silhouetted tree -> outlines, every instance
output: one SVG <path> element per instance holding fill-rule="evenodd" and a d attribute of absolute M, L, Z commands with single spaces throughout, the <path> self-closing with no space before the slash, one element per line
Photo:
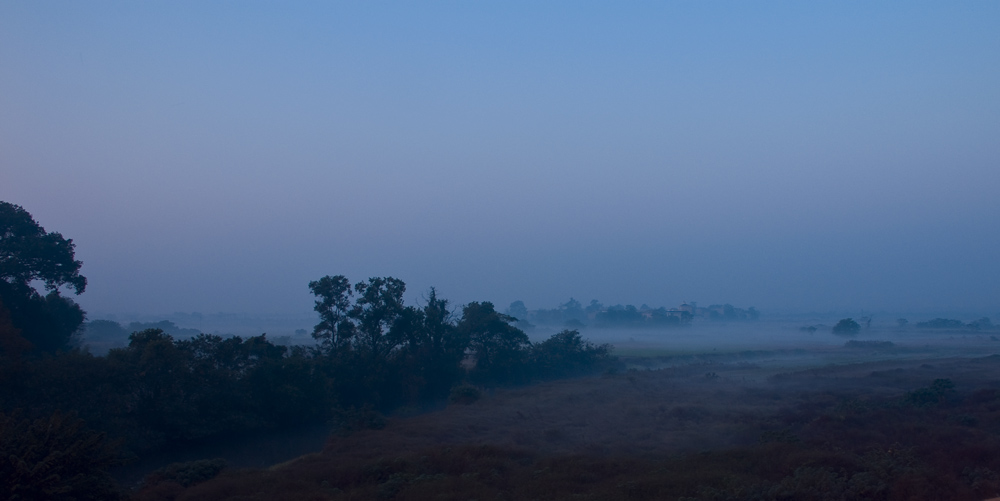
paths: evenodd
<path fill-rule="evenodd" d="M 839 320 L 832 330 L 834 334 L 845 335 L 853 335 L 858 333 L 861 328 L 860 324 L 851 318 L 847 318 Z"/>
<path fill-rule="evenodd" d="M 85 319 L 84 311 L 73 301 L 60 295 L 59 288 L 66 285 L 78 295 L 85 290 L 87 281 L 80 273 L 81 262 L 75 259 L 73 241 L 55 232 L 47 232 L 20 206 L 0 201 L 0 300 L 9 314 L 12 324 L 37 352 L 53 353 L 70 345 L 73 336 Z M 33 282 L 40 282 L 48 293 L 43 296 L 32 286 Z"/>
<path fill-rule="evenodd" d="M 515 318 L 519 321 L 526 321 L 528 316 L 528 311 L 524 302 L 520 300 L 518 300 L 511 303 L 506 312 L 506 314 Z"/>
<path fill-rule="evenodd" d="M 352 288 L 347 278 L 342 275 L 326 276 L 318 280 L 309 283 L 309 287 L 313 294 L 319 298 L 315 302 L 314 310 L 320 314 L 320 322 L 315 326 L 312 335 L 320 344 L 322 349 L 328 354 L 348 347 L 356 333 L 354 324 L 350 321 Z"/>
<path fill-rule="evenodd" d="M 429 395 L 435 398 L 444 397 L 452 386 L 461 380 L 464 374 L 464 370 L 461 365 L 470 343 L 470 338 L 458 329 L 453 322 L 451 313 L 448 309 L 448 301 L 437 297 L 436 292 L 432 287 L 428 301 L 424 308 L 424 321 L 423 328 L 430 340 L 430 351 L 431 355 L 427 369 L 427 382 Z"/>
<path fill-rule="evenodd" d="M 438 297 L 435 289 L 431 288 L 427 302 L 422 309 L 407 307 L 392 329 L 398 333 L 392 337 L 402 337 L 403 341 L 396 359 L 400 380 L 404 385 L 405 398 L 412 402 L 422 399 L 440 399 L 446 397 L 451 387 L 462 380 L 465 374 L 461 364 L 469 343 L 468 338 L 457 330 L 448 307 L 448 301 Z"/>
<path fill-rule="evenodd" d="M 527 357 L 531 344 L 526 334 L 519 329 L 511 325 L 512 317 L 496 312 L 491 302 L 472 302 L 463 307 L 463 315 L 458 325 L 459 332 L 468 337 L 473 360 L 475 364 L 471 372 L 471 377 L 478 382 L 485 384 L 508 384 L 524 382 L 528 376 L 526 369 Z"/>
<path fill-rule="evenodd" d="M 405 283 L 401 280 L 390 277 L 374 277 L 365 282 L 358 282 L 355 287 L 358 297 L 349 315 L 357 321 L 357 349 L 374 362 L 386 360 L 390 352 L 403 340 L 404 333 L 390 330 L 405 310 L 402 296 L 405 291 Z"/>

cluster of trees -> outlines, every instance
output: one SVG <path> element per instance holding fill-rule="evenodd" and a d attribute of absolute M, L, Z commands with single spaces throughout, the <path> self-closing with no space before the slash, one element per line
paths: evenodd
<path fill-rule="evenodd" d="M 593 300 L 585 307 L 577 300 L 571 298 L 566 302 L 553 309 L 528 310 L 522 301 L 514 301 L 505 312 L 517 320 L 517 325 L 522 328 L 532 328 L 534 324 L 549 325 L 558 325 L 568 328 L 580 328 L 591 325 L 601 328 L 655 328 L 688 325 L 694 317 L 690 312 L 671 311 L 663 307 L 653 309 L 645 304 L 637 308 L 633 305 L 620 305 L 606 306 L 597 300 Z"/>
<path fill-rule="evenodd" d="M 262 335 L 248 338 L 200 334 L 178 340 L 170 334 L 191 334 L 171 324 L 131 324 L 128 345 L 99 356 L 73 348 L 86 313 L 61 290 L 82 293 L 86 286 L 71 240 L 45 230 L 21 207 L 0 201 L 0 445 L 5 465 L 0 473 L 0 497 L 29 498 L 42 491 L 69 499 L 112 499 L 106 476 L 98 471 L 120 459 L 108 437 L 120 439 L 134 453 L 229 434 L 322 422 L 356 413 L 443 402 L 453 388 L 474 384 L 485 388 L 597 372 L 615 363 L 610 346 L 587 343 L 576 330 L 566 330 L 541 343 L 532 343 L 511 317 L 497 312 L 489 301 L 468 303 L 457 316 L 433 288 L 423 307 L 404 305 L 405 283 L 392 277 L 372 278 L 352 285 L 344 276 L 327 276 L 309 284 L 320 319 L 313 332 L 316 346 L 281 346 Z M 114 337 L 125 332 L 118 323 L 96 321 L 88 326 L 97 334 Z M 63 435 L 21 432 L 17 430 L 56 430 Z"/>
<path fill-rule="evenodd" d="M 337 380 L 348 382 L 345 392 L 354 393 L 346 398 L 352 404 L 362 395 L 377 406 L 444 398 L 452 387 L 466 380 L 484 386 L 520 384 L 533 380 L 567 376 L 600 369 L 612 362 L 609 345 L 596 345 L 582 340 L 578 330 L 566 330 L 541 343 L 533 344 L 512 316 L 498 312 L 491 302 L 472 302 L 462 307 L 460 318 L 453 318 L 448 301 L 440 298 L 432 288 L 424 307 L 404 305 L 405 283 L 392 277 L 374 278 L 352 285 L 345 276 L 325 276 L 308 285 L 317 298 L 315 308 L 321 320 L 312 333 L 318 343 L 317 356 L 327 364 Z"/>
<path fill-rule="evenodd" d="M 263 335 L 246 339 L 203 334 L 188 340 L 176 340 L 159 329 L 149 329 L 131 334 L 128 347 L 112 349 L 105 357 L 75 350 L 52 356 L 6 360 L 0 372 L 4 387 L 0 395 L 0 409 L 7 412 L 18 411 L 31 418 L 43 417 L 56 412 L 73 412 L 91 426 L 125 441 L 131 450 L 139 451 L 221 435 L 321 421 L 328 416 L 332 405 L 328 383 L 304 348 L 292 349 L 272 344 Z"/>
<path fill-rule="evenodd" d="M 524 332 L 512 325 L 513 319 L 496 311 L 489 301 L 465 304 L 456 320 L 444 300 L 432 290 L 424 307 L 407 306 L 402 302 L 403 282 L 393 278 L 374 278 L 351 286 L 343 276 L 323 278 L 310 284 L 318 298 L 316 306 L 321 318 L 314 331 L 316 347 L 275 345 L 264 335 L 247 338 L 201 334 L 189 339 L 176 339 L 157 327 L 132 333 L 127 347 L 111 349 L 104 357 L 77 350 L 35 356 L 25 352 L 0 354 L 0 412 L 19 412 L 30 418 L 42 418 L 57 412 L 73 412 L 91 426 L 125 440 L 131 450 L 140 451 L 222 435 L 324 422 L 351 408 L 371 408 L 385 413 L 400 406 L 436 405 L 446 399 L 453 388 L 467 383 L 485 387 L 520 384 L 599 371 L 615 363 L 609 346 L 585 342 L 577 331 L 565 330 L 540 343 L 531 343 Z"/>

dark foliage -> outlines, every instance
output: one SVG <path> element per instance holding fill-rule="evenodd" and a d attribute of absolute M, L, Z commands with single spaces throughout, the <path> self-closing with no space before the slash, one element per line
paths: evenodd
<path fill-rule="evenodd" d="M 612 346 L 608 344 L 598 345 L 583 340 L 579 332 L 575 330 L 565 330 L 552 336 L 548 339 L 532 346 L 531 359 L 533 369 L 537 378 L 544 379 L 568 377 L 588 374 L 603 370 L 611 366 L 614 362 L 611 356 Z"/>
<path fill-rule="evenodd" d="M 466 405 L 472 404 L 481 398 L 482 393 L 476 386 L 465 384 L 452 388 L 449 395 L 449 402 L 457 404 Z"/>
<path fill-rule="evenodd" d="M 13 284 L 0 280 L 0 306 L 6 311 L 1 315 L 9 315 L 12 324 L 27 343 L 23 345 L 31 352 L 51 354 L 69 349 L 75 344 L 77 331 L 85 319 L 85 313 L 72 299 L 61 296 L 58 290 L 52 290 L 43 296 L 31 287 L 24 287 L 19 284 Z"/>
<path fill-rule="evenodd" d="M 57 232 L 47 232 L 20 206 L 0 201 L 0 279 L 21 289 L 29 287 L 34 280 L 43 282 L 46 290 L 52 291 L 63 285 L 69 286 L 78 294 L 85 290 L 87 281 L 79 272 L 82 263 L 74 259 L 74 245 L 71 239 L 65 239 Z"/>
<path fill-rule="evenodd" d="M 157 322 L 130 322 L 124 330 L 129 333 L 152 329 L 158 329 L 176 338 L 190 338 L 202 333 L 198 329 L 182 328 L 178 326 L 173 322 L 168 320 L 162 320 Z M 90 323 L 86 326 L 89 330 Z"/>
<path fill-rule="evenodd" d="M 924 406 L 939 405 L 945 403 L 947 399 L 954 394 L 954 383 L 948 379 L 935 379 L 930 387 L 920 388 L 911 392 L 907 393 L 903 400 L 907 404 L 917 406 Z"/>
<path fill-rule="evenodd" d="M 605 311 L 600 312 L 595 315 L 595 324 L 602 327 L 640 327 L 644 325 L 646 320 L 642 313 L 633 305 L 621 306 L 623 305 L 618 305 L 607 308 Z"/>
<path fill-rule="evenodd" d="M 0 406 L 7 410 L 19 408 L 36 417 L 58 410 L 72 410 L 92 426 L 124 439 L 132 450 L 138 451 L 220 435 L 321 421 L 327 418 L 332 404 L 328 382 L 306 350 L 273 345 L 263 336 L 225 339 L 214 335 L 200 335 L 191 340 L 177 341 L 160 330 L 152 329 L 131 334 L 128 347 L 111 350 L 106 357 L 96 357 L 86 353 L 74 352 L 13 365 L 0 366 L 0 380 L 4 383 L 0 398 Z"/>
<path fill-rule="evenodd" d="M 76 303 L 60 294 L 59 288 L 66 285 L 78 295 L 86 289 L 87 280 L 80 273 L 81 262 L 74 258 L 74 243 L 57 232 L 47 232 L 20 206 L 0 201 L 0 302 L 11 322 L 33 351 L 40 353 L 53 353 L 71 346 L 74 335 L 85 319 L 84 312 Z M 47 293 L 43 296 L 31 285 L 40 281 Z"/>
<path fill-rule="evenodd" d="M 860 332 L 861 327 L 860 324 L 851 318 L 840 319 L 837 324 L 835 324 L 832 330 L 833 333 L 839 335 L 854 335 Z"/>
<path fill-rule="evenodd" d="M 336 432 L 344 435 L 363 430 L 374 429 L 381 429 L 385 427 L 386 423 L 385 417 L 376 411 L 369 405 L 359 408 L 339 409 L 335 410 L 332 420 Z"/>
<path fill-rule="evenodd" d="M 98 356 L 80 350 L 61 352 L 64 341 L 43 347 L 54 355 L 23 358 L 15 355 L 29 348 L 11 309 L 0 307 L 0 344 L 5 362 L 0 365 L 0 410 L 16 411 L 35 421 L 75 411 L 82 423 L 123 440 L 126 449 L 136 454 L 164 447 L 177 447 L 217 437 L 330 421 L 344 430 L 376 429 L 386 423 L 380 413 L 402 406 L 418 406 L 448 399 L 451 389 L 470 381 L 488 387 L 515 384 L 600 371 L 612 361 L 608 347 L 584 342 L 577 331 L 565 331 L 538 345 L 532 345 L 523 331 L 511 325 L 512 318 L 496 312 L 491 303 L 469 303 L 457 321 L 433 288 L 421 309 L 403 304 L 404 283 L 394 278 L 374 278 L 352 285 L 343 277 L 326 277 L 309 285 L 318 298 L 316 308 L 321 320 L 314 330 L 317 348 L 276 346 L 264 335 L 246 338 L 199 334 L 178 340 L 160 328 L 139 329 L 128 336 L 128 345 Z M 144 495 L 167 500 L 215 467 L 202 463 L 163 473 L 143 488 Z M 55 495 L 71 491 L 36 468 L 27 476 L 23 467 L 16 487 Z M 47 311 L 39 314 L 36 326 L 50 321 L 49 332 L 65 328 L 50 323 L 61 320 L 56 307 L 69 301 L 50 293 Z M 95 474 L 83 474 L 89 489 L 98 489 L 109 459 L 98 455 L 91 459 Z M 113 322 L 92 322 L 92 334 L 119 336 L 121 327 Z M 95 433 L 81 443 L 79 454 L 97 454 L 103 436 Z M 64 457 L 56 442 L 31 449 L 44 457 Z M 470 401 L 473 393 L 461 390 L 457 401 Z M 70 322 L 83 322 L 82 311 L 76 308 L 80 315 Z M 84 492 L 74 483 L 72 492 Z M 79 429 L 62 426 L 76 434 Z"/>
<path fill-rule="evenodd" d="M 462 317 L 457 326 L 457 331 L 464 337 L 469 339 L 474 365 L 470 372 L 470 378 L 477 383 L 489 385 L 500 384 L 515 384 L 527 382 L 530 378 L 528 363 L 531 344 L 526 334 L 519 329 L 511 325 L 513 318 L 495 311 L 493 304 L 489 302 L 472 302 L 464 307 Z"/>
<path fill-rule="evenodd" d="M 120 462 L 120 457 L 114 445 L 109 443 L 104 435 L 85 428 L 81 419 L 57 412 L 45 417 L 32 420 L 23 418 L 17 413 L 7 415 L 0 412 L 0 498 L 14 500 L 110 500 L 122 498 L 120 491 L 105 471 Z"/>

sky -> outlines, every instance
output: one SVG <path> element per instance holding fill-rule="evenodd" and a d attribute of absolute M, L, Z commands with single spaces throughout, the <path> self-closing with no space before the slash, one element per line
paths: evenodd
<path fill-rule="evenodd" d="M 529 308 L 554 307 L 570 298 L 650 306 L 726 303 L 773 312 L 950 311 L 1000 316 L 1000 3 L 996 2 L 66 2 L 0 1 L 0 200 L 22 205 L 47 229 L 73 239 L 89 285 L 77 302 L 94 315 L 211 312 L 294 314 L 311 311 L 308 281 L 342 273 L 353 281 L 391 275 L 407 282 L 407 301 L 419 303 L 432 285 L 454 304 L 523 300 Z"/>

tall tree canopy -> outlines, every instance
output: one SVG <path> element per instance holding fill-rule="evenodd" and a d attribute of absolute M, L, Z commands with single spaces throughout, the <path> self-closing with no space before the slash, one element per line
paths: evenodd
<path fill-rule="evenodd" d="M 71 239 L 65 239 L 59 232 L 48 232 L 34 220 L 31 214 L 18 205 L 0 201 L 0 279 L 17 288 L 27 288 L 36 280 L 43 282 L 46 290 L 52 291 L 63 285 L 70 286 L 77 295 L 85 291 L 87 279 L 79 273 L 83 262 L 74 259 L 74 245 Z"/>
<path fill-rule="evenodd" d="M 75 259 L 73 242 L 56 232 L 48 232 L 33 219 L 32 215 L 18 205 L 0 201 L 0 307 L 7 311 L 12 325 L 35 351 L 51 353 L 66 348 L 85 319 L 84 311 L 73 301 L 60 295 L 59 288 L 65 286 L 80 294 L 86 289 L 87 279 L 79 273 L 82 263 Z M 44 297 L 32 286 L 39 281 L 48 292 Z"/>

